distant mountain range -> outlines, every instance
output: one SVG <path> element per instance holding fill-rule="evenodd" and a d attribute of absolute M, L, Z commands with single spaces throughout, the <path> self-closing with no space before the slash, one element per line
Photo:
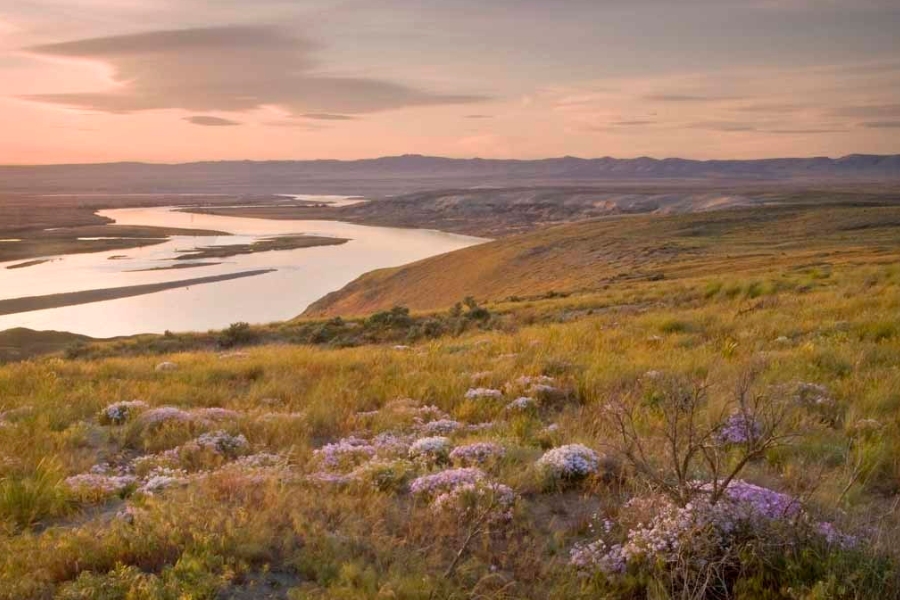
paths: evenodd
<path fill-rule="evenodd" d="M 777 182 L 824 180 L 861 181 L 900 181 L 900 155 L 855 155 L 834 159 L 825 157 L 748 160 L 718 160 L 656 159 L 644 157 L 631 159 L 566 157 L 536 160 L 457 159 L 412 155 L 348 161 L 326 160 L 296 161 L 229 161 L 176 164 L 122 163 L 80 165 L 0 166 L 0 192 L 18 192 L 215 193 L 226 191 L 233 193 L 373 193 L 380 191 L 395 193 L 443 185 L 482 185 L 587 183 L 648 181 Z"/>

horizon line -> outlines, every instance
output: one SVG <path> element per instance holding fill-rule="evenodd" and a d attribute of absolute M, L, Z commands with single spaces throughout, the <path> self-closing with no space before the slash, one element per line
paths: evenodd
<path fill-rule="evenodd" d="M 678 161 L 701 163 L 730 162 L 749 163 L 782 160 L 826 160 L 837 161 L 855 157 L 880 158 L 893 158 L 900 157 L 900 152 L 888 154 L 866 153 L 848 153 L 840 156 L 815 155 L 797 156 L 774 156 L 763 158 L 751 158 L 747 159 L 729 158 L 696 159 L 677 156 L 669 156 L 662 158 L 644 155 L 629 157 L 617 157 L 608 155 L 596 157 L 583 157 L 571 155 L 551 156 L 540 158 L 488 158 L 477 156 L 459 157 L 411 153 L 347 159 L 328 158 L 300 159 L 287 158 L 283 159 L 202 159 L 179 162 L 128 160 L 101 162 L 23 163 L 1 163 L 0 168 L 79 167 L 129 165 L 152 166 L 183 166 L 205 164 L 244 163 L 262 164 L 269 163 L 314 163 L 318 162 L 341 163 L 350 163 L 369 162 L 388 159 L 415 158 L 436 159 L 454 161 L 511 162 L 532 163 L 559 160 L 575 160 L 587 162 L 604 160 L 625 161 L 650 160 L 655 162 Z"/>

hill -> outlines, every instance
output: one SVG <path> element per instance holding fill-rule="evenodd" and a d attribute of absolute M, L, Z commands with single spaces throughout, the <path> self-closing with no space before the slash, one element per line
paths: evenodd
<path fill-rule="evenodd" d="M 22 360 L 34 356 L 62 351 L 79 343 L 85 343 L 93 339 L 86 336 L 66 332 L 50 331 L 37 331 L 26 328 L 14 328 L 8 330 L 0 331 L 0 363 L 17 360 Z"/>
<path fill-rule="evenodd" d="M 412 155 L 350 161 L 326 160 L 296 161 L 230 161 L 175 164 L 119 163 L 78 165 L 0 166 L 0 192 L 85 193 L 161 193 L 168 192 L 283 193 L 298 189 L 311 193 L 392 193 L 456 185 L 568 183 L 595 181 L 675 180 L 816 181 L 829 180 L 900 181 L 900 155 L 851 155 L 839 158 L 787 158 L 756 160 L 719 160 L 703 161 L 674 158 L 658 159 L 643 157 L 631 159 L 562 157 L 538 160 L 459 159 Z"/>
<path fill-rule="evenodd" d="M 363 314 L 400 304 L 417 310 L 441 309 L 466 296 L 495 301 L 514 296 L 531 297 L 544 294 L 588 291 L 625 282 L 662 278 L 673 279 L 716 273 L 749 273 L 777 267 L 788 269 L 804 263 L 843 263 L 866 259 L 895 260 L 900 243 L 900 206 L 836 207 L 821 208 L 810 206 L 758 208 L 664 216 L 621 216 L 555 226 L 438 256 L 402 267 L 371 272 L 313 304 L 303 313 L 309 317 Z"/>
<path fill-rule="evenodd" d="M 772 261 L 768 275 L 743 276 L 741 262 L 718 254 L 716 272 L 693 280 L 631 281 L 585 296 L 516 303 L 479 312 L 485 328 L 454 330 L 413 340 L 346 348 L 289 343 L 255 344 L 236 327 L 229 352 L 193 351 L 31 360 L 0 366 L 0 599 L 273 599 L 482 598 L 494 600 L 645 598 L 897 599 L 900 594 L 899 512 L 900 432 L 897 411 L 900 382 L 900 280 L 894 243 L 872 215 L 823 246 L 815 241 L 805 264 L 785 270 L 803 250 L 786 250 L 789 262 Z M 330 320 L 321 327 L 402 329 L 407 319 L 400 311 L 368 317 L 366 325 Z M 760 222 L 743 237 L 744 245 L 770 226 Z M 852 247 L 871 240 L 868 256 Z"/>
<path fill-rule="evenodd" d="M 311 219 L 338 220 L 370 225 L 432 229 L 491 238 L 496 238 L 548 226 L 613 215 L 668 214 L 711 211 L 742 207 L 783 206 L 882 205 L 900 203 L 900 194 L 893 186 L 866 184 L 816 186 L 797 183 L 717 185 L 709 182 L 682 184 L 627 183 L 587 186 L 568 185 L 523 187 L 492 187 L 427 190 L 338 207 L 302 204 L 248 205 L 232 208 L 208 206 L 185 208 L 185 212 L 270 219 Z"/>

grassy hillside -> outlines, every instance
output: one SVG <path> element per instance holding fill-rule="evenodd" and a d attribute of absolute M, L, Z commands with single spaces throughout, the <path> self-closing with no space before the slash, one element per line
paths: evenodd
<path fill-rule="evenodd" d="M 557 226 L 434 257 L 407 266 L 371 272 L 308 307 L 307 317 L 363 314 L 401 304 L 417 310 L 441 309 L 464 297 L 473 296 L 481 301 L 495 301 L 514 296 L 533 297 L 552 292 L 569 293 L 596 290 L 642 280 L 687 278 L 722 272 L 745 275 L 818 263 L 827 265 L 896 260 L 900 249 L 900 206 L 831 207 L 804 207 L 737 210 L 668 216 L 639 216 L 617 217 Z"/>
<path fill-rule="evenodd" d="M 22 360 L 34 356 L 62 351 L 77 344 L 89 341 L 89 337 L 66 332 L 46 331 L 36 331 L 25 328 L 15 328 L 0 332 L 0 365 L 4 362 Z"/>
<path fill-rule="evenodd" d="M 774 599 L 897 598 L 900 585 L 898 555 L 900 471 L 900 271 L 894 258 L 893 213 L 845 215 L 844 230 L 808 215 L 751 223 L 754 231 L 785 231 L 779 247 L 807 265 L 761 273 L 778 236 L 754 246 L 748 230 L 734 234 L 731 214 L 704 221 L 703 236 L 687 235 L 698 221 L 630 222 L 658 235 L 663 225 L 678 233 L 670 239 L 644 239 L 642 245 L 695 247 L 685 260 L 656 261 L 680 278 L 629 282 L 577 296 L 491 305 L 495 327 L 425 340 L 413 345 L 334 349 L 278 344 L 231 351 L 23 362 L 0 367 L 0 598 L 200 598 L 406 598 L 770 598 Z M 713 504 L 709 485 L 735 473 L 726 495 Z M 599 226 L 615 238 L 615 226 L 586 223 L 575 248 L 594 243 L 588 232 Z M 734 265 L 708 247 L 723 239 L 734 254 Z M 868 250 L 852 241 L 861 231 L 870 236 Z M 804 252 L 797 241 L 809 230 L 812 247 Z M 721 272 L 688 277 L 716 263 Z"/>

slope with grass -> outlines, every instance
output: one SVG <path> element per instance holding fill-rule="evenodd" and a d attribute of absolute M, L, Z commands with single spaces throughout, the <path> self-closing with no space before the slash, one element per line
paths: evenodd
<path fill-rule="evenodd" d="M 50 353 L 60 352 L 74 345 L 86 342 L 92 338 L 67 332 L 45 331 L 36 331 L 25 328 L 15 328 L 0 332 L 0 363 L 26 359 L 33 356 Z"/>
<path fill-rule="evenodd" d="M 465 296 L 494 301 L 510 297 L 533 297 L 549 293 L 569 293 L 597 290 L 608 286 L 649 279 L 679 279 L 720 272 L 753 274 L 776 266 L 785 269 L 812 263 L 833 264 L 896 260 L 900 249 L 900 205 L 854 207 L 776 207 L 666 216 L 633 216 L 609 218 L 552 227 L 427 259 L 410 265 L 371 272 L 308 307 L 306 316 L 355 315 L 400 305 L 420 310 L 440 309 Z"/>
<path fill-rule="evenodd" d="M 81 360 L 46 359 L 0 366 L 0 598 L 489 598 L 494 599 L 691 597 L 696 598 L 897 598 L 900 585 L 895 539 L 900 525 L 895 499 L 900 487 L 900 422 L 897 417 L 900 353 L 900 271 L 895 264 L 821 264 L 745 278 L 740 270 L 677 280 L 644 281 L 583 295 L 498 306 L 493 329 L 445 336 L 411 345 L 334 349 L 282 345 L 249 346 L 226 354 L 203 352 Z M 723 499 L 712 505 L 703 488 L 683 486 L 697 480 L 711 482 L 735 469 L 737 476 Z"/>

